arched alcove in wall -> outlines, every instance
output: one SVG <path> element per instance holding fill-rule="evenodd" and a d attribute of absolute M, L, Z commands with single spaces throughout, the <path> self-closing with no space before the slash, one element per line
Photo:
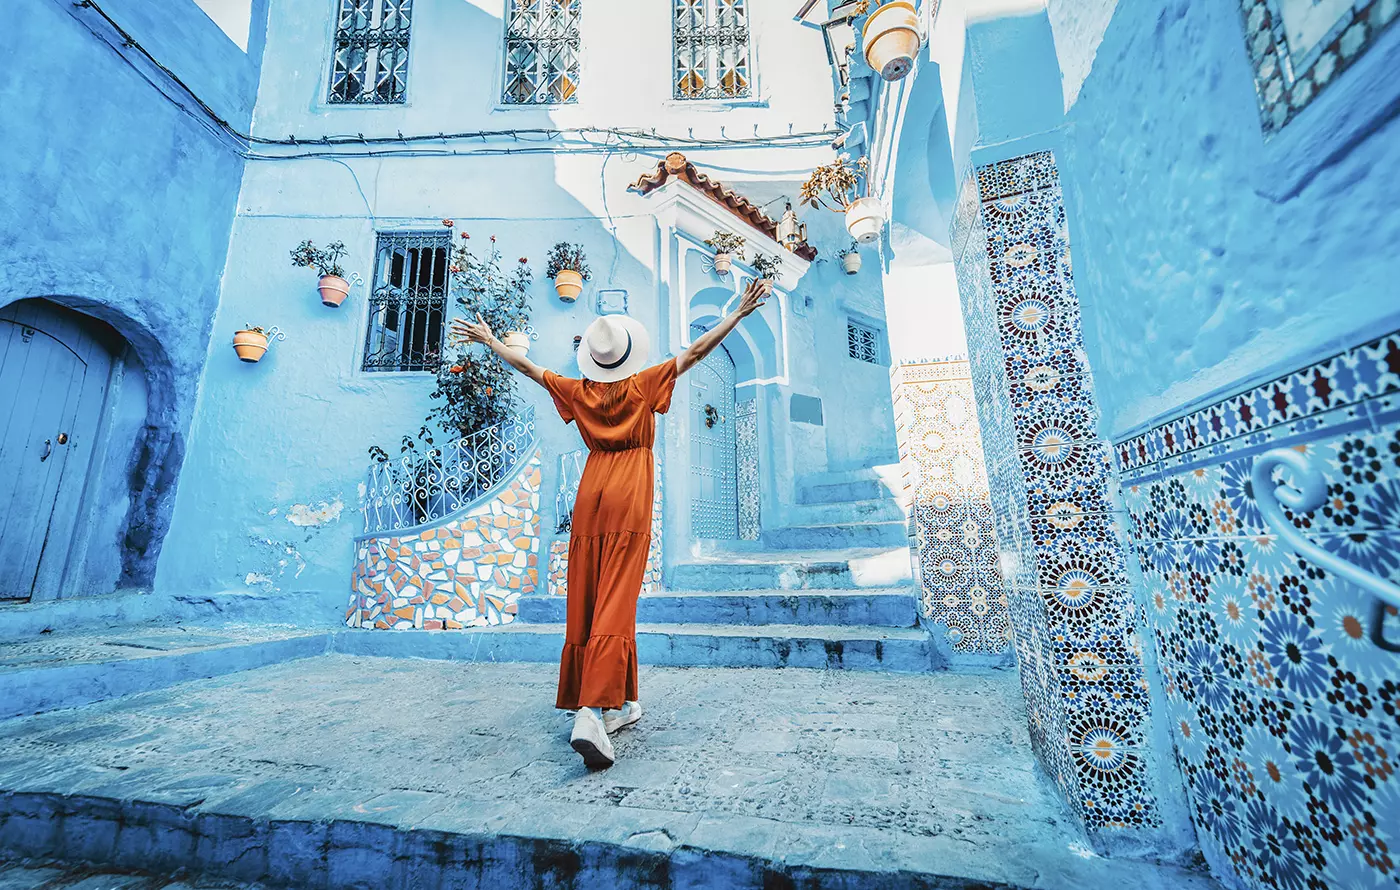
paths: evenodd
<path fill-rule="evenodd" d="M 174 425 L 173 370 L 165 348 L 144 326 L 109 306 L 77 297 L 54 296 L 15 300 L 0 306 L 0 409 L 0 460 L 12 482 L 0 486 L 0 549 L 12 570 L 1 595 L 11 599 L 42 600 L 150 585 L 184 448 Z"/>
<path fill-rule="evenodd" d="M 742 321 L 725 343 L 735 362 L 736 377 L 740 385 L 776 378 L 785 374 L 780 338 L 774 328 L 771 318 L 777 307 L 765 307 Z M 729 275 L 730 281 L 703 287 L 691 296 L 688 302 L 687 322 L 695 333 L 695 326 L 711 327 L 733 310 L 743 289 L 751 278 L 738 273 Z"/>

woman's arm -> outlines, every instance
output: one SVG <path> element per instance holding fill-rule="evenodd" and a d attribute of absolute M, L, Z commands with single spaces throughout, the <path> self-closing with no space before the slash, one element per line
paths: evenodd
<path fill-rule="evenodd" d="M 726 336 L 737 326 L 739 322 L 762 306 L 771 292 L 772 281 L 768 279 L 760 279 L 750 283 L 743 294 L 740 305 L 717 325 L 696 339 L 687 350 L 676 359 L 678 374 L 683 374 L 715 349 Z"/>
<path fill-rule="evenodd" d="M 517 371 L 539 384 L 544 385 L 544 369 L 534 363 L 518 351 L 505 346 L 493 333 L 478 313 L 476 323 L 459 318 L 453 320 L 450 326 L 450 336 L 458 342 L 483 343 L 505 362 Z"/>

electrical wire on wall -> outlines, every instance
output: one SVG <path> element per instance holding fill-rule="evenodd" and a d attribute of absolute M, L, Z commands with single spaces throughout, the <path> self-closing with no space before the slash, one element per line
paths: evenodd
<path fill-rule="evenodd" d="M 80 15 L 73 16 L 157 91 L 179 109 L 231 141 L 236 152 L 248 160 L 262 161 L 375 157 L 458 157 L 524 154 L 593 153 L 609 154 L 622 148 L 649 156 L 680 148 L 716 150 L 768 147 L 802 148 L 829 145 L 836 134 L 824 125 L 821 131 L 792 132 L 771 136 L 757 136 L 743 137 L 728 137 L 710 138 L 664 134 L 652 129 L 603 127 L 497 129 L 403 135 L 325 134 L 313 137 L 288 136 L 284 139 L 269 139 L 240 131 L 198 96 L 193 89 L 134 38 L 94 0 L 52 0 L 69 9 L 90 9 L 120 38 L 120 46 L 102 34 Z M 149 76 L 127 53 L 128 49 L 138 54 L 182 91 L 199 109 L 192 109 Z M 457 150 L 448 144 L 475 141 L 481 145 Z M 511 141 L 504 146 L 489 144 L 492 140 Z M 426 143 L 442 143 L 444 148 L 427 148 Z M 345 151 L 355 145 L 362 150 Z"/>

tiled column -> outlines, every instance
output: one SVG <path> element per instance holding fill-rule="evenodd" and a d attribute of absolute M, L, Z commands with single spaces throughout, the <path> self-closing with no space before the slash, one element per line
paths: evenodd
<path fill-rule="evenodd" d="M 947 644 L 949 658 L 955 663 L 997 661 L 1009 648 L 1008 606 L 999 569 L 998 549 L 969 366 L 966 360 L 907 362 L 893 372 L 897 438 L 912 520 L 911 544 L 922 594 L 923 619 L 938 627 L 938 638 Z"/>
<path fill-rule="evenodd" d="M 954 224 L 953 242 L 1014 641 L 1036 754 L 1096 842 L 1113 849 L 1151 848 L 1163 822 L 1149 764 L 1155 763 L 1150 730 L 1152 706 L 1126 570 L 1120 524 L 1114 512 L 1109 444 L 1099 438 L 1092 382 L 1082 344 L 1080 318 L 1071 269 L 1069 236 L 1054 155 L 1042 152 L 977 168 L 965 181 Z"/>

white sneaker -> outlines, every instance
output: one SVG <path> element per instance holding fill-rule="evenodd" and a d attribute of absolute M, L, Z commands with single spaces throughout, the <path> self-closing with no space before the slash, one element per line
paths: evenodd
<path fill-rule="evenodd" d="M 616 710 L 604 710 L 602 717 L 606 732 L 612 734 L 639 721 L 642 715 L 642 709 L 640 703 L 635 701 L 626 701 L 622 709 Z"/>
<path fill-rule="evenodd" d="M 577 712 L 571 736 L 571 745 L 582 757 L 588 768 L 599 769 L 611 766 L 615 760 L 613 746 L 607 735 L 603 722 L 591 709 L 582 708 Z"/>

